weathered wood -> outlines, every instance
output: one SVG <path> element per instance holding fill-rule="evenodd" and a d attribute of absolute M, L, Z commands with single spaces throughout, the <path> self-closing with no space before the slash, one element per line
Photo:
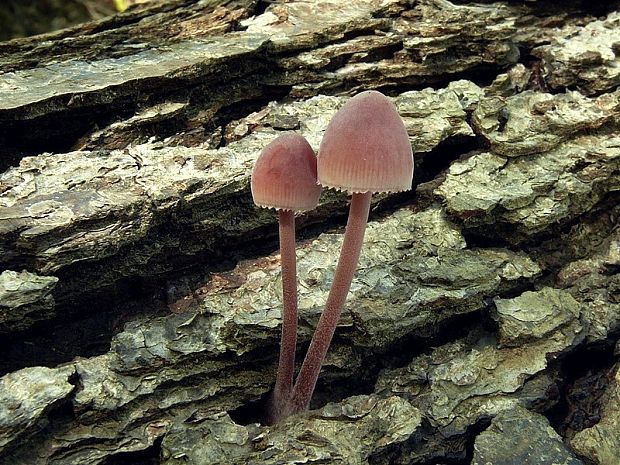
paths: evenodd
<path fill-rule="evenodd" d="M 509 444 L 557 447 L 556 461 L 612 465 L 619 412 L 609 401 L 598 424 L 568 435 L 570 414 L 563 414 L 564 396 L 578 382 L 587 383 L 582 353 L 603 353 L 595 370 L 612 373 L 613 347 L 620 328 L 620 135 L 618 1 L 602 7 L 574 1 L 556 7 L 547 1 L 471 4 L 466 2 L 383 0 L 261 2 L 246 0 L 160 2 L 65 31 L 0 44 L 0 271 L 0 326 L 5 374 L 0 380 L 0 464 L 113 464 L 118 454 L 142 453 L 163 464 L 320 462 L 355 464 L 467 462 L 469 458 L 496 465 L 513 463 L 500 452 Z M 273 382 L 281 311 L 275 216 L 252 205 L 248 177 L 258 152 L 281 131 L 298 130 L 316 150 L 330 117 L 356 90 L 376 88 L 390 95 L 404 119 L 416 157 L 415 192 L 377 198 L 358 271 L 310 412 L 272 427 L 261 426 L 262 403 Z M 343 195 L 324 192 L 319 209 L 302 217 L 298 255 L 301 358 L 330 288 L 347 203 Z M 593 395 L 616 398 L 617 379 L 604 395 L 599 388 Z M 546 433 L 549 420 L 568 440 Z"/>

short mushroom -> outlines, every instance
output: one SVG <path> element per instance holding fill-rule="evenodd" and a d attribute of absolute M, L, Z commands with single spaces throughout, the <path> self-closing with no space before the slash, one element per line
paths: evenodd
<path fill-rule="evenodd" d="M 369 213 L 372 192 L 397 192 L 411 189 L 413 174 L 413 155 L 407 132 L 394 104 L 378 91 L 365 91 L 350 99 L 335 115 L 328 125 L 320 146 L 317 165 L 319 183 L 324 186 L 350 192 L 352 196 L 349 215 L 340 256 L 329 295 L 323 312 L 294 386 L 287 413 L 295 413 L 308 408 L 320 371 L 341 314 L 359 258 Z"/>
<path fill-rule="evenodd" d="M 269 422 L 276 422 L 291 393 L 295 366 L 295 358 L 297 331 L 297 295 L 295 233 L 295 212 L 310 210 L 316 207 L 320 196 L 321 188 L 317 183 L 317 170 L 315 154 L 306 139 L 294 133 L 286 133 L 278 137 L 264 148 L 256 162 L 251 177 L 251 188 L 254 203 L 261 207 L 277 209 L 279 216 L 279 229 L 282 276 L 283 302 L 281 345 L 276 381 L 267 414 Z"/>

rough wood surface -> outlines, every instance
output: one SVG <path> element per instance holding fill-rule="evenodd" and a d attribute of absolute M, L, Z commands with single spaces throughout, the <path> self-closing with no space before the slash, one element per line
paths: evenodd
<path fill-rule="evenodd" d="M 117 16 L 43 36 L 0 43 L 0 351 L 0 463 L 23 465 L 332 463 L 355 464 L 421 463 L 493 464 L 552 463 L 618 465 L 618 350 L 613 351 L 620 331 L 620 57 L 619 2 L 497 2 L 374 0 L 327 1 L 178 0 L 152 3 Z M 259 151 L 281 131 L 298 130 L 316 150 L 330 117 L 356 91 L 373 88 L 390 95 L 404 119 L 416 157 L 415 190 L 405 194 L 376 197 L 357 275 L 310 412 L 269 428 L 261 424 L 262 404 L 273 383 L 281 311 L 276 216 L 252 206 L 248 176 Z M 346 198 L 324 191 L 319 208 L 299 218 L 300 356 L 311 335 L 328 292 L 341 241 Z"/>

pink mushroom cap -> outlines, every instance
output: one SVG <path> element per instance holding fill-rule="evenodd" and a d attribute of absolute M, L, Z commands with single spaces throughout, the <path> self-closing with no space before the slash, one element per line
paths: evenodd
<path fill-rule="evenodd" d="M 317 184 L 317 174 L 316 157 L 313 150 L 305 138 L 297 134 L 290 132 L 278 137 L 265 147 L 256 161 L 251 178 L 251 189 L 254 203 L 261 207 L 281 210 L 304 211 L 313 209 L 317 206 L 321 191 L 321 186 Z"/>
<path fill-rule="evenodd" d="M 379 91 L 365 91 L 352 98 L 340 108 L 328 125 L 321 143 L 317 163 L 319 183 L 324 186 L 354 193 L 373 192 L 397 192 L 411 189 L 413 174 L 413 154 L 405 126 L 394 104 Z"/>

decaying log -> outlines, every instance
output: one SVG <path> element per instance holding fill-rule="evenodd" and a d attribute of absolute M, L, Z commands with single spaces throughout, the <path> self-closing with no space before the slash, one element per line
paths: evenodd
<path fill-rule="evenodd" d="M 329 1 L 175 0 L 131 9 L 120 15 L 42 36 L 0 43 L 0 351 L 0 463 L 21 465 L 334 463 L 351 464 L 424 463 L 617 465 L 620 461 L 617 340 L 620 329 L 620 57 L 620 2 L 496 2 L 376 0 Z M 282 131 L 297 130 L 317 149 L 329 119 L 352 94 L 371 87 L 389 94 L 404 119 L 416 158 L 414 191 L 376 197 L 356 277 L 310 411 L 271 427 L 261 424 L 265 399 L 273 383 L 281 317 L 281 288 L 275 215 L 251 204 L 249 175 L 259 151 Z M 326 299 L 340 247 L 347 198 L 338 193 L 324 192 L 318 209 L 299 217 L 298 261 L 301 359 Z"/>

